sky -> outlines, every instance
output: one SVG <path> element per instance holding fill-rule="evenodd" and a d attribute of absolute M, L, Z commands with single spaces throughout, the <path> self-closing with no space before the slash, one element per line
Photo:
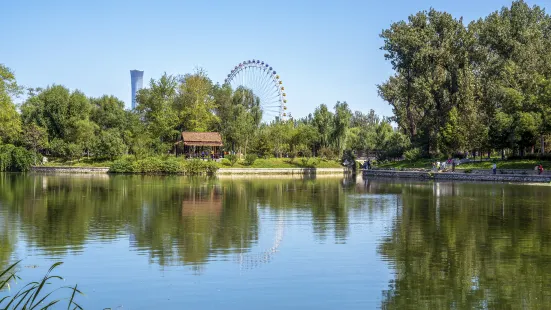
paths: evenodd
<path fill-rule="evenodd" d="M 89 1 L 24 1 L 0 0 L 0 62 L 15 71 L 18 83 L 27 87 L 44 87 L 54 84 L 61 84 L 73 90 L 79 89 L 89 96 L 114 95 L 130 106 L 130 69 L 144 70 L 144 87 L 151 78 L 157 79 L 165 72 L 169 74 L 183 74 L 193 72 L 196 67 L 202 67 L 214 82 L 222 83 L 234 66 L 245 60 L 260 59 L 270 64 L 280 75 L 287 94 L 288 109 L 294 117 L 306 116 L 323 102 L 332 108 L 337 101 L 346 101 L 352 110 L 367 112 L 371 109 L 384 116 L 392 116 L 392 108 L 377 96 L 377 86 L 394 73 L 380 48 L 384 44 L 378 35 L 392 23 L 405 19 L 416 12 L 433 8 L 451 13 L 456 18 L 462 17 L 467 22 L 478 19 L 511 4 L 511 0 L 397 0 L 393 1 L 351 0 L 209 1 L 170 0 L 148 1 L 101 0 Z M 538 5 L 550 11 L 551 0 L 528 0 L 529 5 Z"/>

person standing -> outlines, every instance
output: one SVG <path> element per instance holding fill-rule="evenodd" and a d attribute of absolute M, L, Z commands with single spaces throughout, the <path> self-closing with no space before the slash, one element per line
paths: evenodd
<path fill-rule="evenodd" d="M 456 172 L 455 171 L 456 164 L 455 159 L 453 159 L 451 160 L 452 166 L 452 172 Z"/>
<path fill-rule="evenodd" d="M 492 166 L 493 174 L 495 175 L 497 171 L 497 166 L 495 162 L 494 162 Z"/>
<path fill-rule="evenodd" d="M 368 159 L 367 164 L 367 169 L 370 170 L 371 170 L 371 159 Z"/>
<path fill-rule="evenodd" d="M 542 174 L 544 170 L 542 164 L 540 163 L 538 167 L 538 174 L 540 175 Z"/>

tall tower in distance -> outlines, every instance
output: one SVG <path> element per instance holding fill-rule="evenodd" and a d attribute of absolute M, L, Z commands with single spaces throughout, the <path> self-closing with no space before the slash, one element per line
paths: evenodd
<path fill-rule="evenodd" d="M 135 109 L 136 105 L 136 96 L 138 91 L 143 88 L 143 77 L 144 71 L 134 70 L 130 70 L 131 80 L 131 105 L 132 109 Z"/>

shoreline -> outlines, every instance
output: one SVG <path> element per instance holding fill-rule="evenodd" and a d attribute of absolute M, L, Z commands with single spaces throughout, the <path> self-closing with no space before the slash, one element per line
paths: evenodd
<path fill-rule="evenodd" d="M 345 168 L 221 168 L 214 174 L 218 176 L 234 176 L 238 175 L 243 176 L 276 176 L 281 175 L 302 176 L 311 177 L 320 175 L 327 176 L 343 176 L 346 172 Z M 32 166 L 29 172 L 48 174 L 109 174 L 109 167 L 81 167 L 59 166 Z M 112 173 L 115 175 L 121 173 Z M 158 174 L 150 174 L 154 176 Z"/>
<path fill-rule="evenodd" d="M 386 170 L 371 169 L 373 170 L 361 170 L 362 177 L 403 178 L 425 180 L 450 180 L 473 181 L 496 182 L 534 183 L 551 183 L 551 175 L 543 174 L 545 175 L 530 174 L 526 170 L 524 174 L 520 173 L 503 174 L 479 173 L 449 172 L 410 171 Z"/>

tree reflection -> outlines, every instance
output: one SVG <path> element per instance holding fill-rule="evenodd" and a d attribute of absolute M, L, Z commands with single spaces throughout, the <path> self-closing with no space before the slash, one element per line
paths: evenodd
<path fill-rule="evenodd" d="M 198 269 L 215 256 L 231 256 L 261 251 L 254 248 L 258 243 L 260 225 L 259 212 L 280 218 L 291 212 L 297 212 L 312 218 L 314 234 L 323 241 L 333 232 L 336 241 L 345 241 L 348 235 L 349 216 L 346 204 L 348 191 L 354 191 L 353 185 L 345 188 L 336 180 L 223 180 L 199 178 L 148 176 L 122 176 L 94 175 L 82 176 L 1 174 L 0 179 L 0 224 L 4 224 L 0 230 L 0 263 L 8 261 L 16 243 L 15 237 L 16 225 L 20 226 L 21 236 L 30 246 L 44 252 L 47 256 L 59 258 L 67 253 L 83 251 L 90 242 L 109 242 L 114 239 L 129 238 L 131 249 L 148 256 L 151 263 L 163 265 L 191 265 Z M 266 262 L 270 260 L 263 252 L 259 252 L 262 261 Z M 278 249 L 267 248 L 274 253 Z"/>
<path fill-rule="evenodd" d="M 401 205 L 391 233 L 380 245 L 380 253 L 395 270 L 395 278 L 384 293 L 383 308 L 390 309 L 469 309 L 473 308 L 542 309 L 551 308 L 551 293 L 548 289 L 551 283 L 551 232 L 549 206 L 540 202 L 551 200 L 551 191 L 535 186 L 487 184 L 431 183 L 413 182 L 395 186 L 401 189 Z"/>

